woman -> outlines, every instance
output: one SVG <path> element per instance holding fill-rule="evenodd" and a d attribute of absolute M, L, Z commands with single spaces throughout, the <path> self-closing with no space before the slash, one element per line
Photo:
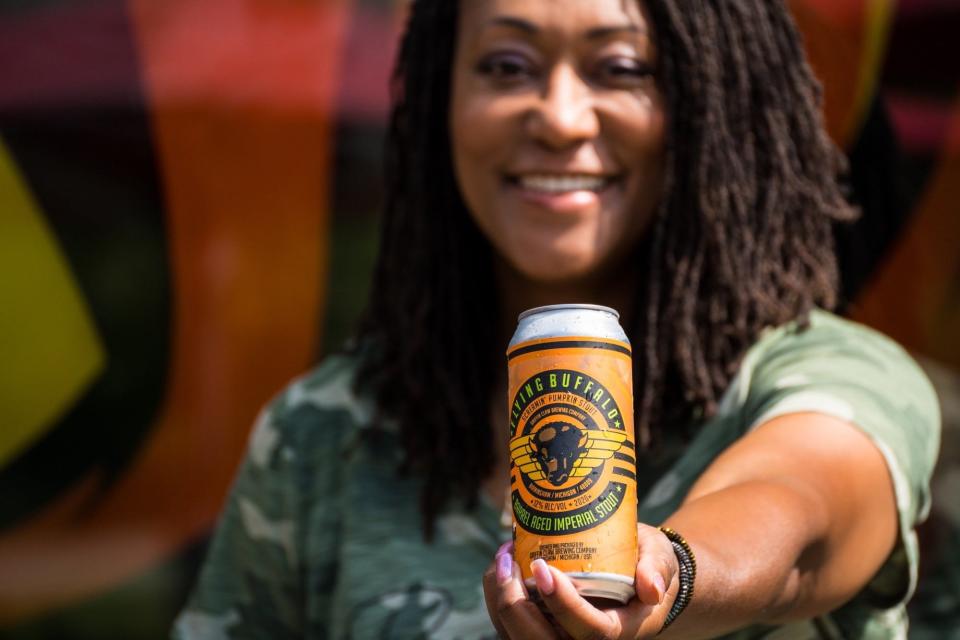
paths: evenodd
<path fill-rule="evenodd" d="M 843 162 L 822 129 L 817 89 L 785 7 L 768 0 L 687 1 L 659 0 L 416 0 L 399 56 L 388 152 L 388 193 L 381 250 L 371 301 L 355 349 L 330 359 L 281 395 L 261 417 L 190 606 L 175 627 L 176 637 L 410 637 L 449 638 L 650 637 L 662 631 L 681 587 L 678 552 L 654 525 L 665 523 L 684 536 L 698 565 L 693 598 L 662 636 L 673 637 L 896 637 L 905 631 L 904 603 L 914 588 L 917 558 L 913 528 L 929 504 L 927 484 L 937 447 L 938 413 L 930 385 L 904 352 L 881 336 L 818 310 L 837 303 L 831 224 L 854 217 L 835 182 Z M 504 349 L 522 309 L 558 302 L 591 302 L 618 308 L 635 349 L 640 539 L 635 598 L 623 607 L 600 609 L 581 599 L 567 578 L 539 564 L 534 570 L 542 603 L 532 603 L 506 547 L 510 523 L 501 516 L 508 471 Z"/>

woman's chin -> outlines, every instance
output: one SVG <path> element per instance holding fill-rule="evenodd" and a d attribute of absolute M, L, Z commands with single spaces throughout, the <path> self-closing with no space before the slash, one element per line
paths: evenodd
<path fill-rule="evenodd" d="M 597 266 L 593 260 L 576 255 L 552 256 L 548 257 L 544 256 L 538 258 L 535 254 L 529 254 L 515 261 L 513 267 L 519 274 L 529 281 L 549 286 L 566 285 L 571 285 L 591 280 Z"/>

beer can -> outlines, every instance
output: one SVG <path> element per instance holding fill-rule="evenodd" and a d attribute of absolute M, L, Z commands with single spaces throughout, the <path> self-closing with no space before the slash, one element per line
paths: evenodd
<path fill-rule="evenodd" d="M 529 588 L 536 589 L 529 564 L 538 557 L 571 577 L 582 596 L 627 602 L 634 594 L 634 578 L 637 559 L 637 501 L 633 415 L 631 348 L 616 311 L 610 308 L 583 304 L 563 304 L 530 309 L 519 316 L 517 329 L 507 349 L 511 474 L 510 492 L 514 523 L 515 558 Z"/>

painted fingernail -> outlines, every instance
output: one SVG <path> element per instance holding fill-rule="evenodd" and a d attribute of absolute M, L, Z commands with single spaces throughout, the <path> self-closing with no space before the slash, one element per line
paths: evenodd
<path fill-rule="evenodd" d="M 666 588 L 664 578 L 658 573 L 654 575 L 652 580 L 657 593 L 658 599 L 658 603 L 662 603 L 665 594 Z"/>
<path fill-rule="evenodd" d="M 513 543 L 512 541 L 507 541 L 500 546 L 497 551 L 495 555 L 499 556 L 500 555 L 509 552 L 507 551 L 512 551 Z"/>
<path fill-rule="evenodd" d="M 501 553 L 496 557 L 497 567 L 497 575 L 498 583 L 502 585 L 505 584 L 511 580 L 513 575 L 513 559 L 510 553 Z"/>
<path fill-rule="evenodd" d="M 542 558 L 538 558 L 531 563 L 531 569 L 539 592 L 544 595 L 551 595 L 554 591 L 555 586 L 553 577 L 546 562 Z"/>

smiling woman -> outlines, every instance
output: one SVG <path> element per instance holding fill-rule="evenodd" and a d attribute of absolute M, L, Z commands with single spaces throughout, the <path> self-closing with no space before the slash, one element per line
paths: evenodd
<path fill-rule="evenodd" d="M 823 131 L 819 92 L 786 7 L 770 0 L 415 0 L 394 75 L 382 242 L 370 303 L 354 344 L 289 387 L 265 410 L 227 506 L 193 599 L 176 626 L 175 636 L 386 638 L 540 638 L 759 637 L 833 638 L 902 637 L 917 567 L 916 525 L 926 511 L 939 426 L 935 396 L 923 375 L 905 352 L 883 336 L 829 314 L 837 296 L 831 225 L 856 217 L 837 184 L 845 162 Z M 613 608 L 583 599 L 570 577 L 502 543 L 510 539 L 509 464 L 504 351 L 521 310 L 556 303 L 592 303 L 617 308 L 634 353 L 638 557 L 631 600 Z M 530 567 L 535 581 L 521 582 L 519 562 Z"/>
<path fill-rule="evenodd" d="M 467 3 L 459 18 L 458 42 L 454 59 L 450 126 L 457 180 L 469 213 L 497 251 L 497 258 L 506 267 L 531 280 L 570 286 L 601 282 L 623 267 L 661 199 L 664 152 L 664 107 L 654 76 L 656 57 L 646 18 L 637 4 L 612 2 L 523 3 L 481 2 Z"/>

